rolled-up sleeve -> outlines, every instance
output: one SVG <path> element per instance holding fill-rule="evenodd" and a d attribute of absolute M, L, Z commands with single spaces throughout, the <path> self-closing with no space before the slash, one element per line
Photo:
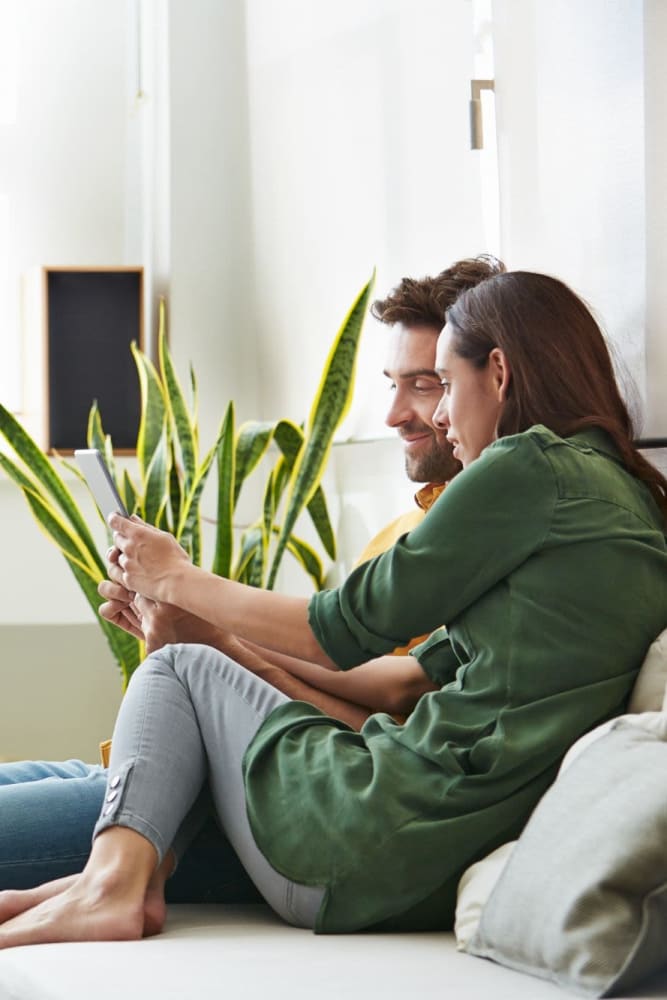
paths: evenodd
<path fill-rule="evenodd" d="M 553 517 L 558 491 L 551 463 L 545 455 L 540 427 L 530 432 L 498 440 L 450 484 L 420 524 L 385 553 L 358 567 L 339 588 L 314 594 L 309 606 L 309 622 L 320 645 L 343 670 L 376 656 L 385 654 L 415 637 L 452 623 L 463 611 L 510 574 L 544 543 Z"/>

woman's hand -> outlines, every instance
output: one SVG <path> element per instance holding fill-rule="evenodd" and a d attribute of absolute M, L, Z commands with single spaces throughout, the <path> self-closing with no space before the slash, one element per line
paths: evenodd
<path fill-rule="evenodd" d="M 174 589 L 175 582 L 183 570 L 191 566 L 188 556 L 172 535 L 147 524 L 135 515 L 128 519 L 114 513 L 108 520 L 113 533 L 115 548 L 109 556 L 109 576 L 112 581 L 121 585 L 126 589 L 157 601 L 169 601 L 169 595 Z"/>

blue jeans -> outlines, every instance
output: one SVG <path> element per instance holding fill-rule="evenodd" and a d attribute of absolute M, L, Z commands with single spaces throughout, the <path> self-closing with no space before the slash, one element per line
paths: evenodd
<path fill-rule="evenodd" d="M 77 759 L 64 762 L 21 762 L 0 764 L 0 889 L 21 889 L 82 871 L 89 855 L 93 830 L 103 804 L 108 774 L 101 766 L 85 764 Z M 260 902 L 261 898 L 211 814 L 184 854 L 175 874 L 167 883 L 167 901 L 172 902 Z"/>

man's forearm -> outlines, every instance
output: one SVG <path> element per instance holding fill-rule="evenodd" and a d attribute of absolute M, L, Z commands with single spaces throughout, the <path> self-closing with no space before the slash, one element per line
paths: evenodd
<path fill-rule="evenodd" d="M 246 640 L 237 640 L 243 648 L 260 656 L 265 662 L 281 669 L 314 689 L 375 712 L 384 711 L 394 715 L 407 715 L 424 693 L 436 690 L 414 657 L 406 656 L 388 656 L 375 659 L 348 671 L 332 670 L 292 657 L 262 649 Z"/>

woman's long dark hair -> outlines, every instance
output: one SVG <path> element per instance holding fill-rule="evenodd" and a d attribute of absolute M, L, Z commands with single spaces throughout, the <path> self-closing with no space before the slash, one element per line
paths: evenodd
<path fill-rule="evenodd" d="M 613 440 L 628 471 L 647 484 L 667 520 L 667 480 L 635 447 L 633 421 L 618 388 L 609 351 L 600 328 L 584 302 L 561 281 L 542 274 L 516 271 L 497 275 L 464 293 L 447 312 L 447 321 L 452 331 L 452 349 L 479 369 L 484 367 L 493 348 L 498 346 L 504 352 L 510 367 L 511 379 L 506 402 L 498 429 L 499 437 L 521 432 L 540 422 L 564 438 L 590 427 L 603 428 Z"/>

